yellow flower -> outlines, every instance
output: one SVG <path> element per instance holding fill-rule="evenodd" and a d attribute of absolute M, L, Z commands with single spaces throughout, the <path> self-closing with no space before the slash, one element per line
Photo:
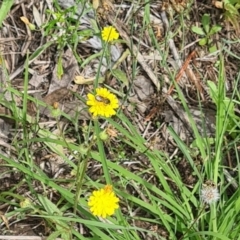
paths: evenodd
<path fill-rule="evenodd" d="M 112 186 L 110 185 L 106 185 L 105 187 L 99 190 L 93 191 L 92 195 L 90 197 L 88 203 L 89 208 L 90 206 L 90 210 L 94 216 L 105 218 L 114 214 L 115 210 L 119 208 L 119 198 L 117 197 L 116 196 L 112 189 Z"/>
<path fill-rule="evenodd" d="M 112 42 L 110 41 L 117 40 L 119 38 L 119 34 L 114 27 L 110 26 L 106 27 L 105 26 L 101 33 L 102 39 L 107 42 Z"/>
<path fill-rule="evenodd" d="M 96 91 L 96 95 L 94 95 L 90 93 L 87 95 L 88 99 L 86 103 L 90 107 L 89 110 L 93 115 L 94 117 L 101 116 L 106 117 L 110 117 L 116 114 L 115 108 L 116 110 L 119 106 L 117 97 L 113 94 L 109 92 L 106 88 L 97 88 Z"/>

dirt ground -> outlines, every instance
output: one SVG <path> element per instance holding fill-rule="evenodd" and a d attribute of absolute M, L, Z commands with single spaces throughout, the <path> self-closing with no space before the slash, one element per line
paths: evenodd
<path fill-rule="evenodd" d="M 111 2 L 102 0 L 96 12 L 90 11 L 79 20 L 73 18 L 72 25 L 80 30 L 89 29 L 92 18 L 100 29 L 109 24 L 115 26 L 123 41 L 111 47 L 111 54 L 112 68 L 116 62 L 127 77 L 126 82 L 119 83 L 117 77 L 109 74 L 109 68 L 104 62 L 100 70 L 100 80 L 110 87 L 122 93 L 121 106 L 124 113 L 144 136 L 149 142 L 149 148 L 163 151 L 170 156 L 176 156 L 177 147 L 166 128 L 170 125 L 188 146 L 193 140 L 193 134 L 188 117 L 180 102 L 176 97 L 178 93 L 172 80 L 176 81 L 187 101 L 189 109 L 201 134 L 213 136 L 215 129 L 215 121 L 216 109 L 210 98 L 207 89 L 206 80 L 218 83 L 218 54 L 222 51 L 225 65 L 226 87 L 229 96 L 237 86 L 235 80 L 239 71 L 240 61 L 240 50 L 239 33 L 230 23 L 223 21 L 223 10 L 216 8 L 211 1 L 194 1 L 190 8 L 188 1 L 175 0 L 167 1 L 149 1 L 150 22 L 143 24 L 145 2 L 131 10 L 129 2 L 117 0 Z M 70 32 L 65 29 L 70 27 L 64 21 L 54 22 L 52 11 L 57 11 L 56 5 L 51 1 L 38 1 L 18 0 L 12 7 L 0 30 L 1 66 L 0 82 L 1 86 L 0 92 L 4 103 L 0 106 L 0 150 L 2 154 L 14 153 L 13 144 L 17 135 L 18 140 L 23 134 L 12 129 L 21 129 L 21 124 L 14 120 L 14 109 L 9 109 L 7 103 L 13 100 L 11 94 L 6 91 L 8 84 L 20 92 L 24 90 L 26 62 L 28 57 L 28 92 L 33 98 L 43 102 L 50 106 L 56 105 L 72 118 L 78 113 L 78 121 L 83 125 L 90 121 L 90 116 L 82 99 L 77 98 L 75 93 L 80 93 L 84 99 L 87 93 L 93 89 L 92 79 L 96 78 L 101 57 L 90 59 L 89 57 L 100 52 L 102 47 L 98 37 L 81 37 L 75 46 L 69 39 Z M 17 220 L 6 222 L 3 213 L 8 210 L 9 204 L 0 204 L 0 216 L 5 223 L 7 227 L 1 226 L 2 230 L 1 234 L 21 236 L 37 236 L 32 239 L 49 234 L 48 226 L 41 220 L 23 216 L 24 221 Z M 53 154 L 49 154 L 39 146 L 31 145 L 31 150 L 35 152 L 35 161 L 49 176 L 54 177 L 58 176 L 69 177 L 70 169 L 66 169 L 63 161 Z M 211 24 L 221 24 L 221 31 L 211 37 L 213 42 L 219 50 L 217 54 L 210 54 L 207 46 L 202 47 L 198 43 L 199 36 L 191 31 L 191 26 L 199 26 L 201 22 L 201 16 L 206 13 L 211 15 Z M 54 119 L 49 109 L 45 106 L 36 105 L 33 101 L 28 101 L 27 110 L 28 115 L 32 117 L 38 115 L 39 123 L 54 131 L 54 126 L 50 124 Z M 23 179 L 23 175 L 9 171 L 9 167 L 4 164 L 4 160 L 0 159 L 0 191 L 7 191 Z M 196 180 L 187 161 L 183 158 L 177 165 L 184 183 L 188 185 L 194 184 Z M 148 160 L 129 147 L 122 159 L 141 159 L 142 163 L 148 164 Z M 88 171 L 93 178 L 100 174 L 101 170 L 90 165 Z M 59 1 L 59 9 L 65 9 L 72 6 L 72 1 Z M 23 15 L 37 28 L 32 31 L 21 19 Z M 20 95 L 14 99 L 18 107 L 23 108 L 23 100 Z M 64 118 L 60 120 L 63 127 L 68 123 L 68 119 Z M 133 171 L 140 171 L 142 167 L 131 165 Z M 59 73 L 59 55 L 62 62 L 62 73 Z M 68 131 L 68 137 L 73 139 L 72 131 Z M 81 77 L 81 84 L 76 80 L 76 76 Z M 151 33 L 157 42 L 153 45 Z M 164 229 L 159 229 L 161 235 L 164 236 Z M 62 38 L 66 30 L 68 38 Z M 126 53 L 126 58 L 118 60 Z M 155 226 L 144 226 L 148 229 Z M 25 189 L 17 189 L 19 193 Z M 110 150 L 107 157 L 111 158 Z M 226 165 L 231 164 L 226 159 Z"/>

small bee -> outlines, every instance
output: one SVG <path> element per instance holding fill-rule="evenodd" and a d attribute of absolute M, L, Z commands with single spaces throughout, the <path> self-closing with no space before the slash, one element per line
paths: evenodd
<path fill-rule="evenodd" d="M 101 96 L 97 95 L 96 94 L 95 99 L 99 102 L 103 102 L 105 104 L 109 104 L 110 102 L 110 100 Z"/>

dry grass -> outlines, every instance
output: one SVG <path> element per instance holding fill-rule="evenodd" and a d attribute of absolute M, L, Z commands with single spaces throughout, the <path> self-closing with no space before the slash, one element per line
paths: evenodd
<path fill-rule="evenodd" d="M 235 102 L 235 136 L 228 128 L 224 133 L 221 156 L 222 160 L 219 167 L 228 169 L 220 177 L 225 180 L 224 194 L 230 199 L 237 193 L 239 178 L 237 173 L 239 141 L 238 136 L 238 103 L 239 99 L 238 86 L 240 59 L 240 44 L 237 31 L 221 18 L 223 11 L 205 3 L 182 1 L 164 1 L 160 3 L 152 1 L 146 3 L 123 1 L 99 1 L 100 5 L 96 11 L 86 1 L 79 7 L 74 8 L 68 1 L 22 1 L 14 3 L 4 21 L 0 33 L 1 68 L 0 81 L 1 86 L 0 127 L 0 181 L 0 218 L 1 239 L 46 239 L 42 236 L 50 236 L 54 239 L 83 239 L 94 236 L 101 238 L 114 235 L 116 239 L 122 239 L 120 232 L 128 239 L 184 239 L 187 234 L 204 231 L 196 226 L 201 214 L 197 200 L 200 186 L 206 179 L 216 180 L 206 165 L 206 161 L 214 157 L 217 150 L 209 141 L 218 139 L 215 132 L 218 123 L 218 106 L 213 102 L 209 92 L 208 80 L 218 84 L 220 75 L 224 78 L 225 93 Z M 106 182 L 110 178 L 122 199 L 121 210 L 123 215 L 118 215 L 118 221 L 100 221 L 100 226 L 88 223 L 83 220 L 96 221 L 86 209 L 86 198 L 93 189 Z M 110 139 L 104 143 L 95 140 L 94 136 L 98 135 L 96 124 L 91 118 L 85 103 L 86 95 L 98 85 L 107 87 L 118 96 L 121 104 L 117 120 L 99 120 L 98 129 L 106 129 Z M 205 12 L 210 13 L 213 24 L 219 23 L 222 27 L 220 32 L 212 36 L 212 40 L 219 50 L 213 54 L 208 53 L 208 46 L 202 47 L 198 44 L 199 38 L 191 30 L 191 26 L 199 26 L 201 17 Z M 166 201 L 170 205 L 174 203 L 174 194 L 181 208 L 185 203 L 187 210 L 192 209 L 187 226 L 182 226 L 177 221 L 175 230 L 168 221 L 174 219 L 175 210 L 165 204 L 157 215 L 155 211 L 144 206 L 144 201 L 149 207 L 158 208 Z M 107 25 L 113 25 L 119 33 L 121 40 L 112 45 L 104 47 L 100 39 L 100 30 Z M 27 198 L 31 199 L 33 206 L 29 209 L 22 209 L 19 204 Z M 25 16 L 37 28 L 33 31 L 19 18 Z M 128 234 L 126 230 L 129 225 L 137 229 Z M 119 227 L 118 232 L 111 228 L 110 223 Z M 224 62 L 224 69 L 221 75 L 219 66 Z M 161 214 L 170 216 L 170 219 L 160 218 Z M 193 147 L 199 138 L 202 144 Z M 105 164 L 101 161 L 102 157 L 110 162 Z M 61 110 L 58 116 L 53 108 Z M 82 153 L 83 149 L 87 149 L 87 154 Z M 169 197 L 161 194 L 169 192 Z M 203 239 L 199 237 L 185 239 Z M 50 204 L 49 210 L 45 200 Z M 55 214 L 61 215 L 58 220 Z M 102 231 L 98 234 L 98 226 Z"/>

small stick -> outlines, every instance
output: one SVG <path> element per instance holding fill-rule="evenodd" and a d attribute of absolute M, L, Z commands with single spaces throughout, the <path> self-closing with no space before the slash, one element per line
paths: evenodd
<path fill-rule="evenodd" d="M 180 70 L 176 76 L 175 79 L 175 83 L 178 83 L 180 80 L 185 71 L 189 65 L 189 64 L 191 60 L 195 55 L 196 54 L 195 50 L 191 52 L 189 56 L 188 56 L 186 60 L 182 66 Z M 174 84 L 172 84 L 172 85 L 169 89 L 167 93 L 169 96 L 174 88 Z"/>

